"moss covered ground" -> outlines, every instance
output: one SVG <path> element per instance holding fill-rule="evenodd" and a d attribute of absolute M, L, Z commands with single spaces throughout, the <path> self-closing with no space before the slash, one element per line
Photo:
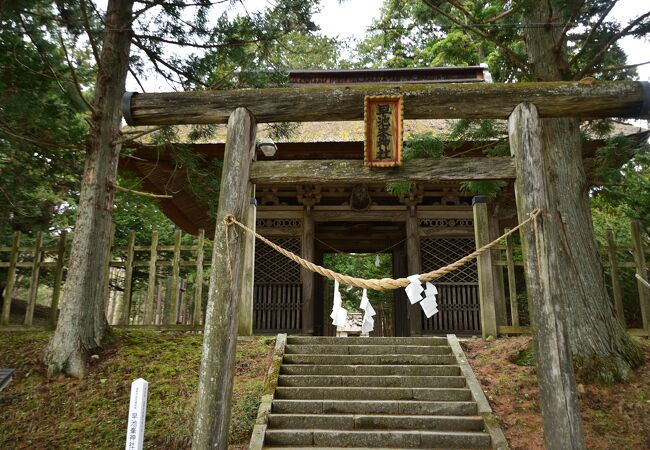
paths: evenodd
<path fill-rule="evenodd" d="M 131 329 L 114 331 L 114 340 L 99 356 L 89 360 L 90 367 L 87 376 L 81 380 L 60 377 L 48 380 L 40 359 L 51 332 L 0 332 L 0 366 L 15 369 L 13 382 L 0 394 L 0 449 L 113 449 L 122 447 L 125 442 L 129 399 L 131 382 L 140 376 L 149 382 L 149 390 L 145 436 L 145 449 L 181 449 L 190 447 L 202 344 L 202 335 L 194 333 L 164 332 Z M 273 346 L 273 338 L 253 338 L 238 341 L 230 440 L 232 449 L 245 446 L 252 430 Z"/>

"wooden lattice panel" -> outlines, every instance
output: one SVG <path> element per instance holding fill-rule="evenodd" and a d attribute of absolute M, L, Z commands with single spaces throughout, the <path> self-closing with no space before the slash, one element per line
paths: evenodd
<path fill-rule="evenodd" d="M 293 333 L 302 331 L 302 287 L 300 266 L 263 243 L 259 242 L 256 244 L 255 257 L 253 325 L 254 332 L 258 334 L 274 334 L 280 332 L 288 332 Z M 298 255 L 301 255 L 301 238 L 269 238 L 276 244 Z"/>
<path fill-rule="evenodd" d="M 438 290 L 438 313 L 428 319 L 422 313 L 422 334 L 442 334 L 446 333 L 475 334 L 480 333 L 480 309 L 478 285 L 478 275 L 476 262 L 473 261 L 450 273 L 433 281 Z M 475 248 L 475 241 L 470 238 L 429 238 L 421 240 L 421 256 L 422 272 L 428 272 L 450 264 L 473 252 Z"/>
<path fill-rule="evenodd" d="M 427 238 L 421 240 L 421 256 L 422 272 L 425 273 L 443 267 L 456 261 L 471 253 L 475 250 L 475 241 L 471 238 Z M 436 280 L 438 282 L 478 282 L 477 262 L 473 261 Z"/>
<path fill-rule="evenodd" d="M 296 283 L 301 281 L 300 270 L 300 266 L 262 242 L 257 242 L 255 248 L 255 268 L 254 283 L 281 282 Z M 301 254 L 301 238 L 269 238 L 272 242 L 298 255 Z"/>

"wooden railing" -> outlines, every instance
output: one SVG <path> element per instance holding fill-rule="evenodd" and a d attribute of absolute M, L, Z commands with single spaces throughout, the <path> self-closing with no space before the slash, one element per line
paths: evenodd
<path fill-rule="evenodd" d="M 107 290 L 106 313 L 109 323 L 115 325 L 200 325 L 203 321 L 202 305 L 205 301 L 206 285 L 205 269 L 209 267 L 212 244 L 204 238 L 204 232 L 200 229 L 199 236 L 191 238 L 192 244 L 182 243 L 182 231 L 175 232 L 173 245 L 158 244 L 158 232 L 153 231 L 149 245 L 136 245 L 135 232 L 130 232 L 127 246 L 111 246 L 104 283 Z M 0 324 L 17 323 L 16 315 L 11 315 L 12 304 L 20 291 L 24 293 L 19 304 L 14 304 L 14 308 L 24 310 L 24 315 L 20 323 L 30 327 L 34 322 L 34 312 L 49 306 L 47 317 L 40 317 L 41 324 L 46 321 L 51 327 L 56 324 L 59 301 L 69 259 L 71 240 L 65 231 L 58 238 L 57 245 L 43 246 L 43 233 L 37 233 L 33 244 L 28 246 L 21 245 L 21 232 L 15 232 L 10 246 L 0 246 L 0 268 L 6 268 L 7 274 L 3 295 L 4 300 Z M 43 305 L 37 305 L 38 292 L 49 288 Z M 26 289 L 17 289 L 17 283 L 27 287 Z M 45 272 L 48 276 L 47 284 L 43 282 Z"/>

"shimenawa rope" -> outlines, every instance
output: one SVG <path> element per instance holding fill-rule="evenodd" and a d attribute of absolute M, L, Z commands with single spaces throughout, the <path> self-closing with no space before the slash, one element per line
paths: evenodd
<path fill-rule="evenodd" d="M 402 278 L 394 279 L 390 278 L 376 279 L 363 279 L 341 274 L 308 261 L 293 253 L 283 248 L 241 223 L 232 215 L 228 215 L 224 218 L 224 222 L 228 228 L 235 225 L 252 234 L 257 238 L 278 252 L 307 269 L 343 284 L 377 291 L 392 290 L 405 287 L 411 282 L 406 278 Z M 496 245 L 503 239 L 510 235 L 537 217 L 541 212 L 538 208 L 529 213 L 529 218 L 491 242 L 483 246 L 472 253 L 448 265 L 430 272 L 423 274 L 419 277 L 422 282 L 431 281 L 455 270 L 484 253 Z"/>

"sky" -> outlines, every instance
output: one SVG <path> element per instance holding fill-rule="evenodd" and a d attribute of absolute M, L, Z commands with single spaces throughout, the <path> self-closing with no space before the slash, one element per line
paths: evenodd
<path fill-rule="evenodd" d="M 340 4 L 338 0 L 323 0 L 323 6 L 321 12 L 315 16 L 316 22 L 321 28 L 324 34 L 330 36 L 353 37 L 360 38 L 371 24 L 373 19 L 379 15 L 379 10 L 382 0 L 346 0 Z M 610 13 L 610 16 L 620 19 L 624 24 L 650 9 L 650 0 L 620 0 Z M 624 50 L 628 55 L 628 64 L 650 61 L 650 42 L 629 37 L 620 41 Z M 650 81 L 650 64 L 638 67 L 639 79 L 645 81 Z"/>
<path fill-rule="evenodd" d="M 314 16 L 315 21 L 320 27 L 324 35 L 346 39 L 361 39 L 375 17 L 379 17 L 379 9 L 384 0 L 322 0 L 320 12 Z M 650 9 L 650 0 L 620 0 L 610 14 L 625 23 Z M 625 38 L 619 42 L 628 56 L 628 64 L 634 64 L 650 60 L 650 42 L 641 39 Z M 148 79 L 145 84 L 148 91 L 167 91 L 171 88 L 160 80 Z M 256 11 L 268 5 L 269 0 L 244 0 L 248 11 Z M 638 67 L 639 80 L 650 81 L 650 64 Z M 140 90 L 134 79 L 129 75 L 127 82 L 127 90 L 136 91 Z"/>

